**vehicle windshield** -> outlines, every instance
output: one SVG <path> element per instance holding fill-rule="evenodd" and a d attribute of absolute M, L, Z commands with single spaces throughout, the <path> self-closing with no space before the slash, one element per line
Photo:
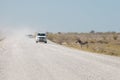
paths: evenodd
<path fill-rule="evenodd" d="M 39 33 L 36 35 L 41 36 L 45 36 L 47 35 L 43 33 Z"/>

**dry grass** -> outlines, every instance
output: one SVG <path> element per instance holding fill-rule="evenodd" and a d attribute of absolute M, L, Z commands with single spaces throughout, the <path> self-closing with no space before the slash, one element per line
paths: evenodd
<path fill-rule="evenodd" d="M 75 48 L 83 50 L 88 51 L 99 53 L 110 55 L 120 56 L 120 33 L 111 32 L 101 33 L 63 33 L 57 32 L 59 33 L 48 33 L 48 39 L 50 39 L 52 41 L 61 45 L 65 45 L 66 46 Z M 83 42 L 88 41 L 88 47 L 89 45 L 88 49 L 86 45 L 83 45 L 82 49 L 79 43 L 76 43 L 77 38 L 78 39 L 81 39 Z"/>
<path fill-rule="evenodd" d="M 0 52 L 3 48 L 2 47 L 2 42 L 4 39 L 2 36 L 2 34 L 0 34 Z"/>
<path fill-rule="evenodd" d="M 4 40 L 5 38 L 3 35 L 3 34 L 0 30 L 0 42 Z"/>

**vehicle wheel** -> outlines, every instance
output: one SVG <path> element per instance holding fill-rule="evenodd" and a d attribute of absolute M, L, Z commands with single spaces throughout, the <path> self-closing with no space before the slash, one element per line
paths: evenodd
<path fill-rule="evenodd" d="M 38 41 L 35 42 L 38 43 Z"/>
<path fill-rule="evenodd" d="M 47 43 L 47 41 L 44 42 Z"/>

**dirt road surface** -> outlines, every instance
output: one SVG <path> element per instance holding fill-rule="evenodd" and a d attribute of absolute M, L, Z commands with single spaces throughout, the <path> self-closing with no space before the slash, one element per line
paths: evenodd
<path fill-rule="evenodd" d="M 29 38 L 25 35 L 21 35 L 17 34 L 7 37 L 6 38 L 6 39 L 0 43 L 1 44 L 0 51 L 0 80 L 120 80 L 120 59 L 119 57 L 115 57 L 97 54 L 92 54 L 88 52 L 80 51 L 73 49 L 68 48 L 63 46 L 58 45 L 48 41 L 48 43 L 47 44 L 41 43 L 36 44 L 34 39 L 30 38 Z"/>

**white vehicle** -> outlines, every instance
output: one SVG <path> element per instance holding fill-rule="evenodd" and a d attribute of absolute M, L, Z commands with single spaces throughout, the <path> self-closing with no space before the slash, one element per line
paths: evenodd
<path fill-rule="evenodd" d="M 47 43 L 47 40 L 46 33 L 37 33 L 36 38 L 36 43 L 41 42 Z"/>

